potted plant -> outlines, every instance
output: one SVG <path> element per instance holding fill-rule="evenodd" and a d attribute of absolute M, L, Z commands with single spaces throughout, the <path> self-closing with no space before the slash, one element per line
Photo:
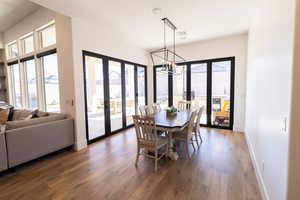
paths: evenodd
<path fill-rule="evenodd" d="M 176 107 L 173 106 L 169 107 L 166 111 L 167 115 L 170 116 L 175 116 L 177 113 L 178 109 Z"/>

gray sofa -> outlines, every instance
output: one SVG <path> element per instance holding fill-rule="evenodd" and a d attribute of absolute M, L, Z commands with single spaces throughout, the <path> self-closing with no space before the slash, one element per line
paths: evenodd
<path fill-rule="evenodd" d="M 73 120 L 68 118 L 63 114 L 58 114 L 50 113 L 50 115 L 38 118 L 23 120 L 10 121 L 6 123 L 5 138 L 3 134 L 0 136 L 0 154 L 1 158 L 0 163 L 0 171 L 5 169 L 14 167 L 18 165 L 40 157 L 59 150 L 74 144 L 74 135 Z M 6 157 L 7 154 L 7 159 L 2 159 L 2 156 Z M 5 139 L 2 139 L 2 135 Z"/>
<path fill-rule="evenodd" d="M 2 132 L 4 133 L 0 132 L 0 172 L 6 170 L 8 168 L 7 159 L 6 144 L 4 132 Z"/>

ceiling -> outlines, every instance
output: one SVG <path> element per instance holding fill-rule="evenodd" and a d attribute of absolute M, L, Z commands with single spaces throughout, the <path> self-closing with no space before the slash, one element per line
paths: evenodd
<path fill-rule="evenodd" d="M 169 0 L 111 0 L 109 1 L 102 0 L 30 0 L 61 13 L 73 17 L 85 18 L 91 20 L 105 22 L 109 26 L 118 31 L 121 37 L 142 48 L 149 49 L 163 45 L 163 27 L 160 18 L 167 17 L 177 26 L 179 31 L 185 31 L 187 34 L 185 39 L 181 39 L 183 36 L 176 36 L 177 43 L 187 43 L 223 36 L 247 32 L 249 28 L 254 4 L 253 0 Z M 153 8 L 161 8 L 161 13 L 155 15 L 151 12 Z"/>
<path fill-rule="evenodd" d="M 6 30 L 17 23 L 23 18 L 34 11 L 40 7 L 38 5 L 26 0 L 0 0 L 0 32 L 2 32 Z"/>

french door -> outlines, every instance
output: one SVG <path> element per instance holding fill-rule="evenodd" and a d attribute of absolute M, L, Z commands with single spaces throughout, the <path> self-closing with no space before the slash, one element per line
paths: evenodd
<path fill-rule="evenodd" d="M 146 67 L 142 65 L 90 52 L 83 50 L 84 79 L 85 99 L 86 133 L 88 142 L 91 143 L 97 140 L 111 135 L 133 125 L 132 115 L 136 114 L 139 105 L 145 105 L 147 100 L 146 79 Z"/>
<path fill-rule="evenodd" d="M 234 77 L 235 57 L 228 57 L 226 58 L 214 59 L 181 63 L 177 64 L 178 70 L 182 72 L 178 75 L 164 74 L 159 72 L 161 67 L 162 66 L 154 66 L 154 101 L 161 104 L 166 107 L 172 105 L 177 106 L 179 100 L 188 100 L 192 101 L 193 106 L 197 108 L 204 105 L 204 111 L 202 115 L 200 123 L 204 126 L 229 129 L 233 129 L 234 90 Z"/>

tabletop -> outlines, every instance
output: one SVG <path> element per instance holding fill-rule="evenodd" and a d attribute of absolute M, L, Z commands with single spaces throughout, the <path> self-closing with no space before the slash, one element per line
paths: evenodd
<path fill-rule="evenodd" d="M 157 127 L 170 128 L 181 128 L 185 126 L 186 126 L 189 121 L 192 111 L 190 110 L 186 110 L 182 111 L 178 111 L 176 115 L 172 116 L 167 115 L 166 111 L 162 111 L 155 114 L 154 115 L 155 123 Z"/>

